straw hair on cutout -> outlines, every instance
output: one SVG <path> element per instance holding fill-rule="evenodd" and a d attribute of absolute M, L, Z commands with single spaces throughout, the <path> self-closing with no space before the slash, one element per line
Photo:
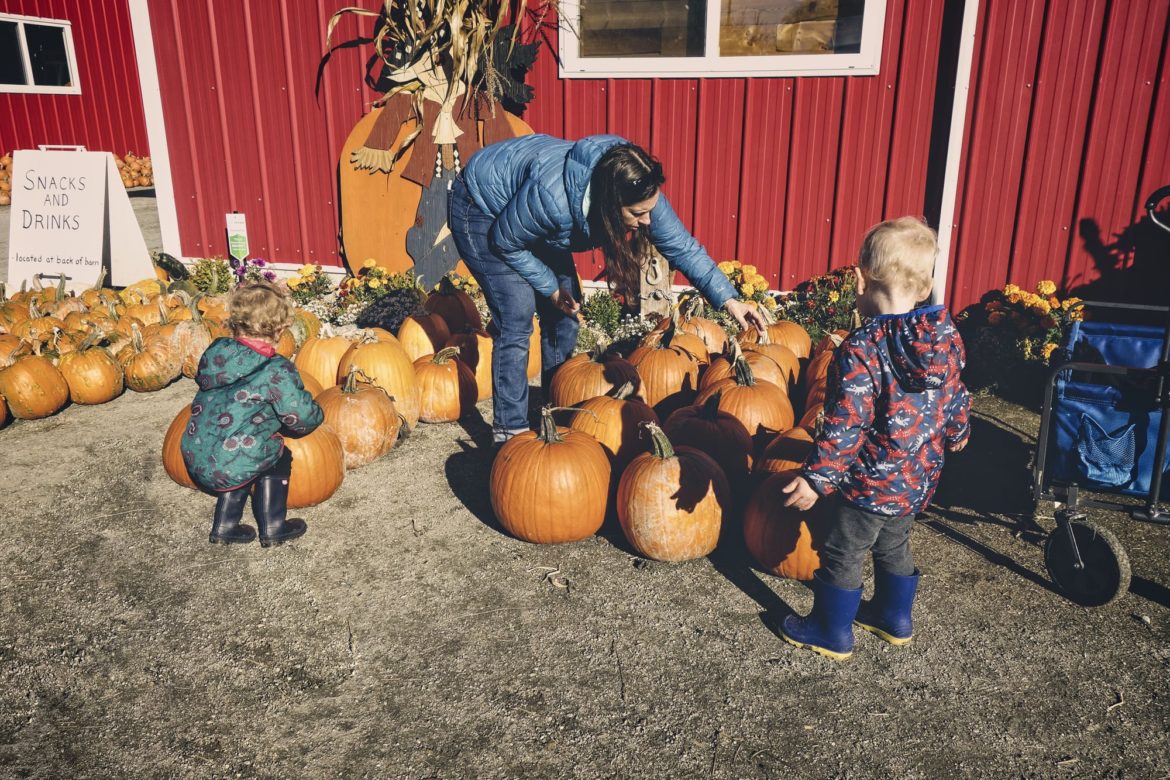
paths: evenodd
<path fill-rule="evenodd" d="M 257 337 L 276 341 L 291 324 L 293 320 L 293 309 L 283 288 L 271 282 L 265 281 L 257 281 L 239 287 L 231 294 L 228 305 L 229 315 L 228 325 L 236 337 Z"/>
<path fill-rule="evenodd" d="M 918 218 L 907 216 L 877 224 L 865 234 L 859 254 L 859 263 L 870 283 L 891 290 L 900 290 L 922 296 L 928 294 L 932 286 L 935 262 L 939 251 L 936 232 Z"/>

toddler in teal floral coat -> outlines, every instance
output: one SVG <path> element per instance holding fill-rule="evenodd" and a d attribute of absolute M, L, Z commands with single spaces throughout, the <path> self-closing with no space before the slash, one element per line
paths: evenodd
<path fill-rule="evenodd" d="M 240 522 L 250 492 L 261 545 L 266 547 L 296 538 L 307 531 L 304 520 L 287 518 L 287 497 L 292 458 L 283 441 L 282 432 L 301 437 L 313 431 L 323 420 L 322 410 L 306 390 L 294 365 L 276 352 L 275 345 L 292 321 L 292 308 L 283 290 L 270 282 L 258 282 L 237 288 L 229 300 L 229 325 L 235 338 L 218 338 L 203 353 L 195 380 L 199 387 L 191 407 L 192 414 L 180 446 L 190 476 L 201 487 L 218 495 L 209 542 L 226 544 L 251 542 L 257 533 Z"/>

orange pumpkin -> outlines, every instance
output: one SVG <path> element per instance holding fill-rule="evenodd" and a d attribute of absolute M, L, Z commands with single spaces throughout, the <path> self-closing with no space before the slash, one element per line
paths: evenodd
<path fill-rule="evenodd" d="M 82 344 L 80 349 L 60 356 L 58 368 L 67 382 L 71 401 L 80 404 L 99 404 L 107 402 L 123 393 L 124 383 L 123 368 L 104 348 L 93 346 L 97 339 L 93 335 Z"/>
<path fill-rule="evenodd" d="M 396 407 L 406 420 L 409 428 L 416 426 L 419 420 L 420 401 L 415 368 L 401 345 L 390 342 L 378 341 L 376 337 L 367 334 L 352 344 L 342 357 L 337 369 L 337 377 L 346 377 L 351 367 L 357 367 L 375 384 L 385 390 L 393 400 Z"/>
<path fill-rule="evenodd" d="M 182 436 L 190 421 L 191 415 L 191 404 L 186 404 L 178 413 L 168 428 L 164 436 L 162 451 L 162 458 L 164 470 L 173 481 L 182 486 L 193 489 L 199 489 L 190 476 L 183 458 L 181 447 Z"/>
<path fill-rule="evenodd" d="M 477 331 L 483 328 L 482 319 L 473 299 L 465 292 L 455 287 L 448 276 L 444 275 L 440 281 L 437 290 L 426 298 L 423 304 L 424 312 L 441 315 L 452 333 L 458 333 L 467 330 Z"/>
<path fill-rule="evenodd" d="M 603 447 L 589 435 L 556 426 L 550 408 L 543 409 L 540 432 L 527 431 L 508 440 L 500 449 L 493 462 L 490 478 L 490 494 L 493 511 L 506 531 L 520 539 L 536 543 L 558 543 L 576 541 L 594 535 L 601 527 L 606 515 L 611 471 L 609 459 Z"/>
<path fill-rule="evenodd" d="M 666 339 L 673 346 L 681 348 L 688 352 L 702 368 L 710 362 L 710 357 L 707 345 L 699 336 L 689 333 L 682 329 L 679 320 L 678 310 L 676 308 L 668 322 L 667 327 L 661 330 L 652 330 L 641 340 L 640 345 L 645 347 L 654 346 Z"/>
<path fill-rule="evenodd" d="M 493 340 L 485 330 L 468 331 L 454 335 L 449 339 L 446 346 L 458 347 L 462 361 L 473 371 L 477 387 L 477 400 L 481 401 L 492 397 L 492 360 Z"/>
<path fill-rule="evenodd" d="M 69 398 L 69 388 L 63 376 L 48 358 L 38 355 L 26 355 L 17 358 L 11 365 L 0 370 L 0 395 L 6 399 L 9 410 L 13 417 L 20 419 L 38 419 L 52 415 L 64 407 Z"/>
<path fill-rule="evenodd" d="M 637 370 L 642 382 L 641 393 L 647 404 L 654 407 L 660 418 L 668 416 L 674 410 L 690 404 L 695 399 L 698 385 L 699 365 L 690 352 L 672 344 L 673 332 L 667 331 L 658 343 L 650 346 L 638 346 L 629 357 L 629 361 Z"/>
<path fill-rule="evenodd" d="M 444 319 L 439 314 L 412 314 L 405 319 L 399 329 L 397 337 L 408 357 L 412 362 L 423 356 L 433 354 L 444 347 L 452 335 Z"/>
<path fill-rule="evenodd" d="M 604 447 L 611 460 L 615 477 L 638 454 L 648 451 L 650 443 L 641 435 L 640 424 L 647 422 L 658 423 L 659 419 L 652 408 L 634 395 L 633 385 L 627 382 L 610 393 L 590 399 L 580 404 L 570 421 L 569 428 L 591 435 Z"/>
<path fill-rule="evenodd" d="M 785 392 L 771 382 L 756 381 L 747 361 L 742 358 L 736 362 L 736 376 L 716 383 L 700 393 L 696 403 L 701 404 L 717 392 L 722 391 L 719 408 L 731 414 L 741 421 L 752 436 L 757 452 L 762 450 L 776 434 L 792 427 L 794 420 L 794 412 Z"/>
<path fill-rule="evenodd" d="M 9 418 L 9 415 L 7 403 L 3 396 L 0 396 L 0 427 L 3 427 L 7 422 Z"/>
<path fill-rule="evenodd" d="M 737 341 L 729 340 L 728 345 L 723 354 L 714 358 L 700 379 L 699 387 L 701 391 L 722 380 L 733 377 L 735 361 L 742 356 L 751 368 L 755 378 L 771 382 L 784 389 L 788 388 L 792 375 L 791 371 L 781 367 L 773 359 L 763 352 L 743 351 Z"/>
<path fill-rule="evenodd" d="M 309 338 L 302 346 L 296 356 L 294 364 L 303 376 L 310 376 L 318 382 L 324 390 L 337 384 L 340 361 L 354 343 L 344 336 L 330 335 Z"/>
<path fill-rule="evenodd" d="M 624 471 L 619 482 L 616 505 L 619 522 L 630 544 L 644 557 L 661 561 L 681 561 L 704 557 L 713 551 L 718 543 L 725 509 L 729 506 L 730 488 L 721 468 L 705 453 L 689 447 L 673 448 L 663 431 L 655 423 L 643 423 L 652 440 L 652 451 L 637 456 Z"/>
<path fill-rule="evenodd" d="M 329 425 L 323 423 L 311 433 L 300 438 L 285 437 L 284 442 L 292 456 L 292 469 L 289 481 L 288 508 L 301 508 L 319 504 L 333 495 L 343 482 L 345 473 L 345 454 L 338 436 Z"/>
<path fill-rule="evenodd" d="M 784 472 L 771 475 L 760 484 L 747 503 L 744 514 L 744 536 L 747 549 L 763 570 L 778 576 L 805 581 L 811 580 L 820 563 L 819 553 L 831 522 L 829 502 L 820 500 L 809 510 L 804 512 L 783 506 L 785 496 L 782 491 L 799 473 Z"/>
<path fill-rule="evenodd" d="M 769 473 L 776 473 L 799 470 L 813 447 L 813 437 L 807 429 L 797 426 L 778 435 L 769 443 L 755 463 L 754 471 L 758 474 Z"/>
<path fill-rule="evenodd" d="M 671 441 L 680 446 L 688 446 L 705 452 L 721 467 L 730 484 L 737 487 L 744 484 L 753 464 L 753 440 L 739 418 L 719 409 L 721 393 L 715 393 L 702 404 L 687 406 L 672 413 L 663 426 L 664 432 Z"/>
<path fill-rule="evenodd" d="M 428 423 L 454 422 L 474 409 L 478 393 L 475 374 L 458 356 L 459 348 L 451 346 L 441 350 L 433 356 L 419 358 L 414 363 L 420 399 L 420 421 Z"/>
<path fill-rule="evenodd" d="M 402 419 L 394 403 L 383 389 L 371 383 L 358 381 L 359 369 L 352 368 L 341 383 L 321 392 L 315 397 L 324 414 L 324 422 L 338 435 L 344 454 L 344 465 L 347 470 L 361 467 L 389 452 L 397 442 L 402 424 Z"/>
<path fill-rule="evenodd" d="M 834 357 L 834 350 L 823 350 L 814 356 L 809 362 L 805 372 L 805 379 L 807 384 L 811 387 L 813 383 L 820 382 L 826 380 L 828 368 Z"/>
<path fill-rule="evenodd" d="M 800 377 L 800 359 L 787 347 L 782 344 L 772 342 L 768 330 L 758 334 L 759 341 L 743 343 L 741 346 L 744 352 L 749 354 L 754 353 L 762 354 L 768 357 L 779 366 L 787 378 L 785 382 L 776 383 L 787 395 L 794 389 Z"/>
<path fill-rule="evenodd" d="M 153 339 L 148 341 L 144 339 L 136 324 L 132 330 L 131 343 L 118 353 L 118 359 L 122 366 L 126 387 L 136 392 L 152 392 L 164 388 L 181 374 L 181 358 L 170 339 Z"/>
<path fill-rule="evenodd" d="M 563 407 L 574 406 L 589 399 L 605 395 L 625 383 L 632 383 L 634 392 L 639 391 L 640 379 L 634 366 L 620 357 L 609 354 L 605 342 L 600 342 L 591 350 L 571 357 L 557 368 L 550 383 L 549 394 L 550 403 L 554 406 Z"/>
<path fill-rule="evenodd" d="M 834 351 L 848 336 L 851 331 L 839 329 L 825 334 L 812 349 L 811 357 L 814 358 L 827 351 Z"/>

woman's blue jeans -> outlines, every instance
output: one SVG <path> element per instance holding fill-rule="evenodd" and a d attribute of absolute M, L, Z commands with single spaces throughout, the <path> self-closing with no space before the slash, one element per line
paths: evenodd
<path fill-rule="evenodd" d="M 539 315 L 541 339 L 542 385 L 547 388 L 553 370 L 571 355 L 576 344 L 579 324 L 575 317 L 566 316 L 494 253 L 488 236 L 495 219 L 481 210 L 470 197 L 460 176 L 455 180 L 449 199 L 448 223 L 461 257 L 483 290 L 492 318 L 489 329 L 493 338 L 492 363 L 493 401 L 493 441 L 500 442 L 529 429 L 527 363 L 534 315 Z M 560 287 L 571 292 L 575 300 L 580 300 L 580 290 L 571 252 L 545 247 L 532 247 L 534 254 L 555 272 Z"/>

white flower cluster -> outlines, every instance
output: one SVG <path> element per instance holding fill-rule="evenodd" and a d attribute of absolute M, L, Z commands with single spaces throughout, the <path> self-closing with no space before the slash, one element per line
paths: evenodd
<path fill-rule="evenodd" d="M 302 307 L 317 316 L 321 321 L 340 326 L 353 324 L 360 313 L 362 306 L 340 306 L 339 296 L 334 292 L 313 300 Z"/>

